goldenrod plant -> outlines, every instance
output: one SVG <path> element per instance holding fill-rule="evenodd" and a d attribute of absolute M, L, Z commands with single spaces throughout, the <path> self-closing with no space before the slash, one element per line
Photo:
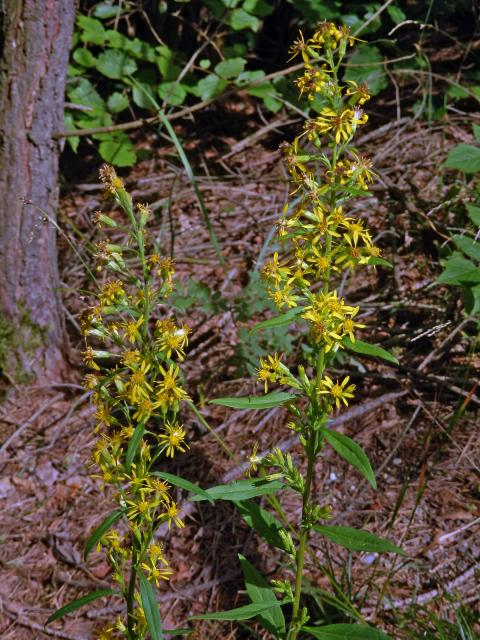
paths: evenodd
<path fill-rule="evenodd" d="M 115 588 L 96 591 L 65 606 L 50 617 L 48 623 L 100 597 L 112 594 L 122 595 L 125 601 L 125 612 L 99 633 L 99 639 L 124 638 L 130 640 L 157 639 L 165 637 L 154 589 L 173 574 L 163 544 L 157 534 L 159 526 L 183 527 L 178 506 L 172 494 L 172 485 L 208 497 L 200 488 L 180 477 L 161 471 L 161 462 L 187 451 L 186 431 L 180 420 L 179 413 L 182 402 L 192 406 L 182 381 L 181 363 L 184 359 L 190 329 L 184 324 L 177 325 L 166 300 L 172 291 L 174 271 L 172 260 L 155 251 L 148 239 L 147 226 L 150 215 L 149 207 L 140 203 L 135 207 L 121 180 L 110 165 L 101 168 L 101 178 L 107 193 L 120 209 L 122 217 L 96 212 L 93 217 L 98 226 L 127 238 L 121 246 L 106 239 L 97 244 L 97 272 L 99 282 L 95 303 L 84 312 L 81 321 L 86 343 L 83 358 L 89 370 L 85 377 L 85 388 L 91 391 L 96 410 L 94 415 L 96 440 L 92 454 L 96 477 L 117 506 L 90 536 L 85 546 L 85 557 L 94 549 L 103 550 L 112 568 Z"/>
<path fill-rule="evenodd" d="M 366 531 L 328 524 L 333 514 L 327 501 L 318 501 L 312 490 L 312 482 L 320 452 L 328 444 L 376 488 L 375 476 L 367 456 L 357 443 L 329 426 L 329 416 L 354 400 L 356 387 L 348 376 L 336 377 L 331 370 L 339 349 L 347 349 L 395 362 L 395 358 L 379 347 L 360 341 L 355 334 L 365 326 L 358 320 L 360 307 L 347 301 L 334 285 L 347 269 L 354 274 L 361 267 L 389 264 L 382 257 L 364 221 L 350 213 L 350 199 L 365 194 L 375 177 L 370 160 L 353 146 L 354 135 L 368 120 L 363 106 L 370 99 L 368 88 L 352 81 L 342 82 L 340 72 L 347 48 L 354 45 L 356 40 L 347 29 L 324 21 L 310 39 L 300 35 L 291 48 L 292 59 L 299 55 L 305 68 L 296 83 L 300 93 L 318 105 L 318 115 L 306 121 L 303 129 L 291 144 L 282 144 L 282 150 L 292 181 L 292 203 L 286 207 L 278 226 L 277 243 L 279 248 L 261 270 L 275 304 L 283 313 L 256 326 L 254 330 L 293 323 L 304 325 L 306 361 L 289 367 L 280 354 L 271 354 L 260 361 L 258 376 L 266 395 L 242 398 L 219 398 L 213 402 L 229 407 L 259 409 L 283 405 L 292 416 L 288 427 L 297 434 L 305 455 L 306 468 L 290 454 L 277 449 L 262 458 L 256 444 L 250 460 L 250 473 L 259 472 L 261 477 L 209 490 L 212 497 L 221 497 L 233 492 L 242 514 L 263 538 L 284 552 L 293 578 L 275 581 L 272 588 L 245 557 L 240 558 L 251 603 L 234 610 L 202 616 L 215 619 L 240 620 L 256 617 L 274 637 L 292 640 L 303 638 L 387 638 L 384 633 L 362 623 L 360 613 L 357 620 L 317 627 L 302 599 L 305 566 L 311 534 L 318 534 L 352 551 L 403 553 L 397 546 Z M 298 493 L 303 504 L 299 522 L 285 524 L 285 515 L 277 498 L 271 501 L 280 513 L 281 521 L 245 498 L 287 489 Z M 271 385 L 280 385 L 283 389 L 268 392 Z"/>

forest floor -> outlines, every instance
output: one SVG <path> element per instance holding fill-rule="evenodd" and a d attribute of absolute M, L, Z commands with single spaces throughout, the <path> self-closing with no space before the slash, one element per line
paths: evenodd
<path fill-rule="evenodd" d="M 341 286 L 348 301 L 361 304 L 364 338 L 394 351 L 400 366 L 360 359 L 343 361 L 357 387 L 356 403 L 334 419 L 339 430 L 354 437 L 366 450 L 376 471 L 379 490 L 375 492 L 327 448 L 315 470 L 315 492 L 332 503 L 335 523 L 363 527 L 404 547 L 406 558 L 355 553 L 351 563 L 347 553 L 314 537 L 308 573 L 312 602 L 329 586 L 328 574 L 331 570 L 359 604 L 364 617 L 399 638 L 414 638 L 413 628 L 431 612 L 449 617 L 460 603 L 479 611 L 478 569 L 480 557 L 479 519 L 480 513 L 478 424 L 480 357 L 470 350 L 476 324 L 464 315 L 457 293 L 433 284 L 439 272 L 438 247 L 448 240 L 457 196 L 439 168 L 451 145 L 472 139 L 467 119 L 460 114 L 432 123 L 406 116 L 367 130 L 357 145 L 372 158 L 381 179 L 358 205 L 394 270 L 365 270 L 345 279 Z M 199 185 L 229 270 L 227 278 L 215 255 L 192 189 L 170 146 L 153 134 L 139 141 L 151 154 L 124 177 L 136 200 L 151 203 L 154 214 L 151 233 L 175 258 L 178 276 L 188 290 L 177 294 L 177 303 L 193 331 L 185 366 L 188 389 L 219 438 L 185 416 L 191 450 L 169 464 L 168 471 L 180 473 L 205 487 L 242 476 L 245 461 L 257 439 L 263 451 L 279 445 L 300 459 L 282 408 L 259 413 L 234 411 L 208 404 L 208 398 L 251 393 L 256 389 L 246 366 L 264 344 L 252 343 L 245 330 L 268 309 L 254 274 L 271 248 L 271 230 L 289 195 L 286 176 L 277 147 L 283 139 L 292 139 L 292 124 L 278 123 L 278 128 L 239 144 L 260 127 L 252 106 L 231 102 L 210 110 L 179 129 L 198 175 Z M 57 638 L 88 640 L 121 610 L 118 600 L 98 601 L 44 630 L 44 621 L 53 610 L 90 591 L 110 585 L 109 567 L 99 552 L 83 562 L 82 549 L 90 531 L 112 510 L 112 500 L 91 476 L 90 453 L 94 441 L 92 405 L 81 386 L 82 344 L 77 318 L 87 303 L 88 281 L 82 259 L 91 264 L 89 249 L 99 236 L 90 215 L 102 202 L 101 186 L 93 175 L 65 189 L 59 219 L 62 227 L 60 259 L 63 296 L 70 337 L 71 384 L 10 388 L 0 408 L 0 429 L 6 437 L 0 451 L 1 479 L 0 636 L 5 640 Z M 170 583 L 163 585 L 160 598 L 165 628 L 184 625 L 189 615 L 236 606 L 243 585 L 237 554 L 244 554 L 271 579 L 282 575 L 276 554 L 254 535 L 229 502 L 199 508 L 185 502 L 186 528 L 167 534 L 166 551 L 176 572 Z M 199 639 L 224 640 L 258 637 L 239 627 L 198 622 L 194 625 Z M 281 500 L 290 517 L 297 518 L 301 504 L 288 494 Z M 295 352 L 295 336 L 275 336 L 272 351 L 283 345 Z M 240 291 L 248 286 L 249 296 L 246 310 L 238 301 Z M 234 453 L 229 458 L 218 438 Z M 229 125 L 237 117 L 237 132 Z"/>

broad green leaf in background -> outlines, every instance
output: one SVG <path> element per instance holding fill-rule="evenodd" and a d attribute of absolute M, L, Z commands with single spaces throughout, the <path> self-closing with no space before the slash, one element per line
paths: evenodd
<path fill-rule="evenodd" d="M 161 99 L 166 101 L 169 104 L 176 106 L 180 106 L 184 101 L 186 97 L 187 93 L 186 89 L 183 85 L 176 82 L 163 82 L 158 87 L 158 94 Z"/>
<path fill-rule="evenodd" d="M 277 604 L 273 603 L 253 603 L 233 609 L 221 612 L 215 612 L 207 613 L 202 615 L 192 616 L 190 620 L 221 620 L 238 621 L 250 619 L 272 608 L 281 606 L 286 603 L 285 601 L 281 602 L 277 600 Z"/>
<path fill-rule="evenodd" d="M 381 538 L 367 531 L 344 526 L 324 525 L 314 525 L 313 529 L 333 542 L 352 551 L 364 552 L 393 553 L 401 555 L 406 555 L 403 550 L 386 539 Z"/>
<path fill-rule="evenodd" d="M 269 512 L 264 509 L 258 504 L 252 500 L 246 501 L 235 501 L 235 504 L 245 522 L 261 537 L 272 546 L 285 551 L 285 546 L 283 541 L 279 534 L 282 527 L 281 523 Z"/>
<path fill-rule="evenodd" d="M 250 29 L 255 32 L 259 30 L 261 23 L 259 19 L 255 16 L 248 13 L 242 8 L 238 8 L 233 10 L 229 17 L 227 21 L 230 26 L 235 30 Z"/>
<path fill-rule="evenodd" d="M 105 111 L 105 103 L 104 101 L 93 85 L 88 79 L 82 77 L 73 79 L 72 78 L 67 87 L 67 94 L 69 99 L 72 103 L 76 103 L 90 107 L 97 111 Z"/>
<path fill-rule="evenodd" d="M 66 131 L 71 131 L 76 129 L 75 121 L 73 117 L 70 113 L 66 112 L 64 114 L 64 119 L 65 127 Z M 80 136 L 69 136 L 67 139 L 68 143 L 73 151 L 76 153 L 80 142 Z"/>
<path fill-rule="evenodd" d="M 268 583 L 252 564 L 240 553 L 239 558 L 245 581 L 246 590 L 253 603 L 280 605 L 273 590 Z M 281 634 L 285 633 L 285 619 L 282 610 L 280 606 L 274 606 L 273 608 L 258 614 L 258 617 L 264 628 L 277 637 Z"/>
<path fill-rule="evenodd" d="M 197 485 L 183 478 L 170 473 L 164 472 L 151 472 L 151 474 L 159 477 L 165 480 L 171 484 L 178 487 L 182 488 L 196 495 L 202 496 L 204 499 L 208 500 L 213 503 L 213 500 L 206 490 L 202 489 Z"/>
<path fill-rule="evenodd" d="M 198 82 L 197 89 L 198 93 L 202 100 L 206 101 L 218 95 L 224 91 L 227 86 L 227 82 L 225 79 L 221 78 L 214 74 L 211 74 L 206 77 L 202 79 Z"/>
<path fill-rule="evenodd" d="M 470 258 L 474 259 L 475 261 L 480 262 L 480 242 L 468 236 L 464 235 L 454 235 L 452 239 L 457 248 Z"/>
<path fill-rule="evenodd" d="M 80 37 L 82 42 L 100 45 L 104 44 L 105 40 L 105 30 L 103 25 L 99 20 L 83 15 L 79 15 L 76 20 L 77 24 L 82 30 Z"/>
<path fill-rule="evenodd" d="M 226 500 L 235 502 L 249 499 L 258 496 L 277 492 L 286 487 L 280 480 L 269 481 L 262 479 L 253 479 L 251 480 L 241 480 L 226 484 L 214 486 L 206 490 L 206 492 L 212 500 Z M 205 499 L 203 496 L 196 495 L 190 500 L 195 501 L 201 501 Z"/>
<path fill-rule="evenodd" d="M 469 216 L 472 222 L 477 225 L 480 226 L 480 207 L 469 203 L 467 203 L 466 206 Z"/>
<path fill-rule="evenodd" d="M 122 93 L 118 92 L 113 92 L 109 97 L 107 101 L 107 107 L 111 113 L 119 113 L 125 109 L 129 106 L 129 100 L 127 96 Z"/>
<path fill-rule="evenodd" d="M 357 339 L 353 343 L 349 337 L 345 337 L 342 341 L 342 343 L 346 349 L 364 355 L 374 357 L 378 357 L 394 364 L 399 364 L 397 358 L 383 348 L 376 345 L 370 344 Z"/>
<path fill-rule="evenodd" d="M 210 400 L 210 404 L 215 404 L 236 409 L 266 409 L 281 405 L 297 397 L 293 394 L 282 392 L 272 392 L 262 396 L 232 397 L 219 398 Z"/>
<path fill-rule="evenodd" d="M 403 10 L 398 7 L 394 5 L 391 5 L 387 7 L 387 11 L 390 17 L 395 24 L 398 24 L 403 21 L 407 19 L 407 17 Z"/>
<path fill-rule="evenodd" d="M 96 59 L 93 55 L 88 49 L 84 48 L 77 48 L 73 53 L 72 57 L 77 63 L 84 67 L 89 68 L 96 66 Z"/>
<path fill-rule="evenodd" d="M 383 66 L 383 56 L 377 47 L 369 44 L 358 46 L 348 60 L 347 67 L 344 76 L 344 80 L 353 80 L 358 83 L 366 83 L 372 95 L 375 95 L 388 86 L 388 79 Z"/>
<path fill-rule="evenodd" d="M 391 640 L 390 636 L 370 626 L 355 624 L 334 624 L 321 627 L 304 627 L 303 630 L 311 635 L 312 638 L 323 640 Z"/>
<path fill-rule="evenodd" d="M 374 473 L 368 458 L 362 448 L 354 441 L 346 435 L 327 429 L 321 429 L 322 433 L 327 441 L 340 456 L 360 472 L 368 481 L 376 490 L 376 482 Z"/>
<path fill-rule="evenodd" d="M 450 149 L 446 161 L 442 164 L 446 168 L 456 169 L 467 173 L 476 173 L 480 171 L 480 147 L 462 143 Z"/>
<path fill-rule="evenodd" d="M 172 81 L 177 79 L 182 69 L 175 62 L 175 53 L 165 45 L 160 46 L 155 48 L 156 58 L 155 56 L 155 61 L 162 76 L 165 81 Z"/>
<path fill-rule="evenodd" d="M 217 75 L 221 78 L 226 79 L 230 79 L 235 78 L 241 74 L 244 70 L 246 62 L 246 60 L 240 57 L 237 57 L 224 60 L 220 62 L 215 66 L 214 70 Z"/>
<path fill-rule="evenodd" d="M 462 292 L 462 298 L 464 302 L 467 311 L 471 316 L 478 314 L 480 311 L 480 284 L 470 287 L 465 287 Z"/>
<path fill-rule="evenodd" d="M 473 125 L 473 133 L 476 141 L 479 142 L 480 142 L 480 125 L 474 124 Z"/>
<path fill-rule="evenodd" d="M 155 592 L 152 586 L 142 572 L 139 572 L 138 575 L 140 592 L 142 604 L 150 635 L 152 640 L 164 640 L 163 629 L 160 614 Z"/>
<path fill-rule="evenodd" d="M 109 139 L 102 141 L 99 146 L 99 152 L 103 160 L 119 167 L 133 166 L 135 164 L 137 156 L 135 146 L 126 134 L 116 133 L 108 136 Z"/>
<path fill-rule="evenodd" d="M 116 509 L 109 514 L 102 522 L 92 533 L 88 539 L 85 545 L 84 554 L 84 559 L 86 559 L 91 551 L 97 544 L 100 540 L 121 517 L 122 517 L 123 513 L 123 509 Z"/>
<path fill-rule="evenodd" d="M 259 17 L 264 17 L 272 14 L 274 10 L 273 2 L 272 4 L 264 0 L 245 0 L 242 5 L 243 9 L 249 13 Z"/>
<path fill-rule="evenodd" d="M 116 594 L 117 592 L 112 589 L 104 589 L 98 590 L 73 601 L 56 611 L 47 619 L 46 624 L 47 625 L 54 621 L 91 602 L 104 596 Z"/>
<path fill-rule="evenodd" d="M 121 79 L 134 73 L 137 69 L 137 65 L 134 59 L 127 55 L 124 51 L 116 49 L 107 49 L 100 54 L 97 59 L 96 68 L 102 74 L 111 79 Z"/>
<path fill-rule="evenodd" d="M 122 7 L 120 3 L 113 4 L 110 2 L 101 2 L 95 6 L 93 14 L 96 18 L 103 19 L 107 19 L 115 17 L 119 14 L 121 15 L 122 11 Z"/>
<path fill-rule="evenodd" d="M 459 285 L 463 283 L 470 283 L 475 284 L 480 283 L 480 271 L 478 266 L 458 252 L 454 252 L 450 257 L 442 261 L 441 261 L 444 271 L 436 280 L 437 283 L 442 284 L 454 284 Z"/>

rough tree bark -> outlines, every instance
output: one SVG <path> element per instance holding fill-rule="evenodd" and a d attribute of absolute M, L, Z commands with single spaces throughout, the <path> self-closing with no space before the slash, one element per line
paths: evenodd
<path fill-rule="evenodd" d="M 2 0 L 0 7 L 0 368 L 13 379 L 30 378 L 49 380 L 61 378 L 65 371 L 64 347 L 65 341 L 64 321 L 59 296 L 55 222 L 58 202 L 58 167 L 59 149 L 51 134 L 63 128 L 63 108 L 67 66 L 76 6 L 75 0 Z"/>

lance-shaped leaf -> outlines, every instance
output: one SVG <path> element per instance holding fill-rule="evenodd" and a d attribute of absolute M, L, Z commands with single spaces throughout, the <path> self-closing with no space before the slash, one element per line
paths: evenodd
<path fill-rule="evenodd" d="M 109 530 L 122 516 L 124 510 L 118 509 L 111 512 L 93 532 L 88 539 L 85 545 L 84 554 L 84 559 L 86 559 L 91 551 L 96 545 L 100 540 Z"/>
<path fill-rule="evenodd" d="M 380 346 L 367 343 L 360 340 L 356 340 L 352 342 L 349 337 L 345 337 L 342 342 L 345 348 L 356 353 L 372 357 L 377 357 L 393 364 L 399 364 L 397 358 Z"/>
<path fill-rule="evenodd" d="M 284 488 L 285 484 L 278 480 L 270 481 L 262 479 L 254 479 L 252 480 L 245 480 L 235 481 L 228 484 L 218 485 L 207 489 L 206 492 L 211 499 L 216 500 L 243 501 L 258 496 L 273 493 Z M 204 500 L 203 496 L 197 496 L 192 497 L 191 501 L 199 501 Z"/>
<path fill-rule="evenodd" d="M 356 624 L 333 624 L 321 627 L 305 627 L 301 630 L 310 634 L 310 637 L 321 640 L 392 640 L 389 636 L 380 631 L 369 626 Z"/>
<path fill-rule="evenodd" d="M 112 589 L 101 589 L 73 601 L 53 613 L 46 621 L 45 625 L 47 625 L 54 621 L 91 602 L 102 597 L 118 593 Z"/>
<path fill-rule="evenodd" d="M 173 485 L 186 490 L 196 495 L 202 496 L 204 499 L 208 500 L 213 503 L 213 500 L 207 492 L 207 491 L 201 488 L 197 485 L 179 476 L 170 473 L 164 472 L 152 472 L 152 474 L 161 478 Z"/>
<path fill-rule="evenodd" d="M 211 404 L 215 404 L 225 406 L 236 409 L 267 409 L 282 405 L 287 402 L 296 398 L 294 394 L 283 392 L 272 392 L 262 396 L 232 397 L 218 398 L 210 401 Z"/>
<path fill-rule="evenodd" d="M 254 333 L 261 330 L 269 329 L 287 325 L 291 323 L 304 311 L 303 307 L 297 307 L 290 310 L 283 314 L 278 315 L 270 319 L 257 323 L 250 331 L 250 333 Z"/>
<path fill-rule="evenodd" d="M 282 601 L 278 601 L 275 603 L 253 603 L 229 610 L 221 612 L 212 612 L 191 617 L 192 620 L 219 620 L 238 621 L 250 619 L 274 607 L 279 607 L 290 602 L 291 601 L 286 600 Z"/>
<path fill-rule="evenodd" d="M 142 572 L 138 572 L 139 586 L 142 604 L 150 635 L 153 640 L 164 640 L 164 636 L 159 609 L 154 590 L 152 586 Z"/>
<path fill-rule="evenodd" d="M 129 470 L 141 441 L 145 432 L 145 423 L 139 423 L 136 427 L 134 432 L 129 442 L 126 457 L 126 466 L 127 470 Z"/>
<path fill-rule="evenodd" d="M 256 531 L 258 535 L 271 545 L 280 549 L 285 550 L 285 546 L 283 541 L 279 534 L 282 526 L 278 520 L 271 514 L 255 502 L 251 500 L 243 502 L 235 502 L 236 506 L 245 522 Z"/>
<path fill-rule="evenodd" d="M 321 429 L 324 436 L 327 441 L 335 450 L 339 455 L 359 471 L 368 481 L 376 490 L 376 482 L 374 473 L 367 456 L 361 447 L 349 437 L 334 431 L 326 429 Z"/>
<path fill-rule="evenodd" d="M 245 581 L 246 590 L 253 603 L 266 604 L 270 603 L 274 605 L 278 604 L 277 598 L 273 590 L 268 583 L 257 570 L 243 555 L 239 554 L 239 558 Z M 264 612 L 258 614 L 258 618 L 266 630 L 273 634 L 276 637 L 285 632 L 286 625 L 284 616 L 280 606 L 277 606 Z"/>
<path fill-rule="evenodd" d="M 388 553 L 389 552 L 402 555 L 406 555 L 402 549 L 386 539 L 377 536 L 367 531 L 344 526 L 324 525 L 314 525 L 313 529 L 333 542 L 352 551 Z"/>

